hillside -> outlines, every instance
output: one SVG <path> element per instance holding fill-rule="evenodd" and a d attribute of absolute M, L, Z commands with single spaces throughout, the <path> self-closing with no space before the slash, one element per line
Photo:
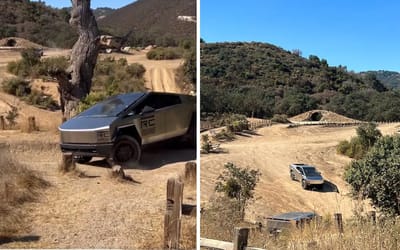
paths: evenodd
<path fill-rule="evenodd" d="M 362 74 L 374 74 L 378 80 L 382 82 L 383 84 L 389 88 L 400 88 L 400 73 L 398 72 L 382 70 L 378 70 L 380 71 L 372 71 L 362 72 Z"/>
<path fill-rule="evenodd" d="M 145 45 L 150 44 L 173 45 L 183 39 L 194 39 L 196 34 L 196 23 L 183 21 L 178 20 L 178 16 L 196 16 L 196 0 L 139 0 L 135 2 L 117 10 L 104 18 L 98 21 L 100 29 L 111 31 L 120 35 L 124 34 L 133 29 L 133 33 L 130 43 L 139 44 Z"/>
<path fill-rule="evenodd" d="M 67 48 L 72 47 L 77 38 L 77 33 L 69 24 L 69 12 L 65 9 L 55 9 L 45 5 L 44 3 L 34 2 L 19 0 L 2 0 L 0 3 L 0 39 L 7 37 L 19 37 L 24 38 L 47 47 L 56 47 Z M 62 32 L 54 32 L 56 31 L 64 31 Z"/>
<path fill-rule="evenodd" d="M 357 74 L 349 71 L 343 66 L 335 67 L 329 66 L 327 60 L 321 59 L 314 55 L 310 55 L 308 59 L 302 57 L 298 51 L 286 51 L 276 46 L 267 43 L 245 42 L 238 42 L 234 43 L 201 43 L 201 108 L 202 112 L 239 113 L 251 116 L 269 118 L 276 114 L 284 114 L 292 116 L 314 109 L 325 109 L 354 119 L 363 120 L 387 121 L 400 120 L 400 92 L 389 90 L 378 80 L 374 74 Z"/>

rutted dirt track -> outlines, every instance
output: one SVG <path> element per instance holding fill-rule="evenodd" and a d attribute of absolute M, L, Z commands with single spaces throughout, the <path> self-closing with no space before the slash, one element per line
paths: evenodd
<path fill-rule="evenodd" d="M 154 91 L 163 92 L 170 92 L 181 93 L 183 92 L 182 87 L 176 80 L 176 71 L 183 62 L 184 61 L 180 59 L 170 60 L 162 60 L 158 61 L 152 60 L 148 60 L 146 57 L 146 50 L 142 51 L 136 51 L 131 55 L 116 54 L 112 54 L 115 58 L 119 58 L 123 57 L 127 59 L 128 63 L 139 63 L 143 65 L 146 69 L 145 75 L 146 85 L 145 87 Z M 109 55 L 102 55 L 102 57 L 111 56 Z"/>
<path fill-rule="evenodd" d="M 26 205 L 27 214 L 25 220 L 30 223 L 25 231 L 12 242 L 0 244 L 0 248 L 161 248 L 162 240 L 167 178 L 181 176 L 186 162 L 195 160 L 195 150 L 184 148 L 170 148 L 161 145 L 144 151 L 140 165 L 133 166 L 124 172 L 135 181 L 122 183 L 111 178 L 108 164 L 100 158 L 94 160 L 88 165 L 78 165 L 78 169 L 84 173 L 83 177 L 62 174 L 57 170 L 61 157 L 58 146 L 59 136 L 56 129 L 61 121 L 61 113 L 42 110 L 28 105 L 13 96 L 0 92 L 0 115 L 7 111 L 10 105 L 17 106 L 20 114 L 18 122 L 23 122 L 29 115 L 34 115 L 41 131 L 29 134 L 18 131 L 0 131 L 0 151 L 9 153 L 16 160 L 39 172 L 52 185 L 39 198 L 38 202 Z M 145 58 L 145 52 L 138 52 L 132 55 L 113 54 L 100 56 L 126 57 L 129 63 L 138 62 L 146 67 L 146 83 L 148 88 L 158 91 L 167 91 L 180 92 L 174 77 L 175 71 L 182 60 L 164 61 L 150 61 Z M 19 53 L 0 51 L 0 81 L 10 75 L 5 72 L 7 62 L 18 59 Z M 196 187 L 185 186 L 183 203 L 196 204 Z M 45 50 L 45 56 L 68 55 L 68 50 Z M 196 230 L 192 217 L 189 221 L 191 231 Z M 51 86 L 46 82 L 46 88 Z"/>
<path fill-rule="evenodd" d="M 221 147 L 228 150 L 228 154 L 213 154 L 201 156 L 201 200 L 203 207 L 208 202 L 211 196 L 215 195 L 214 188 L 217 177 L 222 172 L 224 163 L 231 162 L 241 167 L 247 167 L 260 170 L 262 174 L 260 181 L 256 188 L 255 195 L 256 200 L 250 207 L 246 215 L 248 220 L 253 221 L 259 220 L 263 217 L 279 213 L 294 211 L 315 211 L 321 215 L 331 215 L 337 212 L 342 212 L 344 217 L 350 217 L 353 211 L 359 203 L 352 201 L 348 195 L 349 188 L 343 179 L 344 168 L 351 159 L 337 154 L 335 147 L 340 140 L 348 139 L 356 135 L 354 127 L 338 127 L 332 128 L 316 126 L 289 128 L 285 125 L 274 125 L 274 126 L 262 128 L 258 130 L 259 135 L 252 135 L 248 137 L 242 137 L 232 142 L 221 144 Z M 303 190 L 299 182 L 291 181 L 289 175 L 289 163 L 307 163 L 316 166 L 322 173 L 323 177 L 331 183 L 325 186 L 323 191 L 317 191 Z M 393 134 L 398 130 L 399 124 L 387 124 L 378 127 L 385 134 Z M 365 209 L 369 207 L 364 204 Z"/>

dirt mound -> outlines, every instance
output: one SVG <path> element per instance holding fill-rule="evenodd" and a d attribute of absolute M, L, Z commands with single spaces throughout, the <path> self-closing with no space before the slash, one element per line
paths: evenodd
<path fill-rule="evenodd" d="M 7 47 L 26 48 L 42 48 L 45 46 L 40 45 L 25 39 L 16 37 L 9 37 L 0 40 L 0 46 Z"/>
<path fill-rule="evenodd" d="M 352 119 L 338 114 L 330 111 L 322 110 L 313 110 L 298 115 L 291 118 L 289 120 L 293 122 L 317 121 L 343 123 L 354 122 L 358 122 L 358 120 Z"/>

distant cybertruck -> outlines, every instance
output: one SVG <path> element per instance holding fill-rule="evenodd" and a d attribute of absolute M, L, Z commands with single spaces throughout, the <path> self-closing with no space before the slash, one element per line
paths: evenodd
<path fill-rule="evenodd" d="M 303 188 L 303 189 L 307 189 L 309 187 L 314 186 L 320 189 L 322 189 L 324 184 L 324 180 L 320 173 L 320 172 L 317 171 L 315 167 L 308 165 L 299 163 L 297 164 L 292 164 L 289 166 L 290 172 L 290 176 L 292 180 L 296 180 L 300 181 Z"/>

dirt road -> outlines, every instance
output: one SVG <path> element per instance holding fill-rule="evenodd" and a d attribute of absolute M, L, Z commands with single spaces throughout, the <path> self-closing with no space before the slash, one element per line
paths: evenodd
<path fill-rule="evenodd" d="M 259 135 L 240 137 L 235 141 L 220 145 L 230 152 L 226 154 L 201 155 L 201 205 L 206 205 L 210 198 L 216 194 L 214 190 L 216 179 L 223 169 L 224 163 L 231 162 L 241 167 L 247 167 L 260 170 L 262 175 L 255 191 L 255 202 L 251 204 L 246 215 L 247 219 L 251 221 L 258 220 L 264 216 L 291 211 L 315 211 L 321 215 L 331 215 L 337 212 L 342 212 L 344 217 L 350 217 L 359 202 L 355 202 L 348 197 L 349 188 L 343 179 L 344 167 L 350 162 L 349 158 L 336 154 L 335 147 L 340 140 L 349 139 L 356 134 L 355 127 L 349 127 L 331 128 L 315 126 L 309 127 L 301 127 L 288 129 L 286 125 L 274 125 L 274 126 L 262 128 L 258 131 Z M 303 190 L 299 182 L 291 181 L 289 175 L 289 163 L 306 163 L 314 165 L 321 171 L 323 176 L 330 184 L 321 191 Z M 398 128 L 399 124 L 378 126 L 384 134 L 393 134 Z"/>
<path fill-rule="evenodd" d="M 143 65 L 146 69 L 145 75 L 146 85 L 145 87 L 154 91 L 165 92 L 183 93 L 182 83 L 179 83 L 176 78 L 176 71 L 178 67 L 182 65 L 183 61 L 182 59 L 170 60 L 148 60 L 146 56 L 147 51 L 136 51 L 131 54 L 126 55 L 119 53 L 114 53 L 109 55 L 105 54 L 102 54 L 101 57 L 113 56 L 117 59 L 122 57 L 127 59 L 128 63 L 138 63 Z"/>

